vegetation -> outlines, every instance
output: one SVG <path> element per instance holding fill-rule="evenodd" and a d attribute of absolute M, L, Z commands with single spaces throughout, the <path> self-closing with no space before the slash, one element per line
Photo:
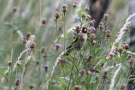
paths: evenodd
<path fill-rule="evenodd" d="M 124 4 L 126 4 L 126 0 L 121 0 L 121 2 L 117 0 L 112 0 L 111 8 L 118 9 L 119 13 L 112 12 L 107 12 L 110 14 L 105 14 L 97 29 L 94 26 L 95 20 L 92 20 L 89 11 L 89 6 L 87 5 L 87 1 L 85 2 L 81 0 L 77 2 L 76 1 L 66 2 L 62 0 L 26 0 L 0 0 L 0 6 L 1 4 L 0 13 L 0 33 L 0 40 L 1 44 L 0 49 L 0 75 L 1 81 L 0 86 L 0 90 L 64 90 L 126 90 L 126 86 L 128 82 L 134 80 L 134 75 L 135 53 L 129 51 L 129 46 L 126 40 L 130 32 L 130 19 L 135 16 L 135 13 L 127 18 L 127 14 L 121 15 L 124 10 L 127 10 L 127 6 L 124 7 Z M 68 50 L 66 49 L 72 42 L 72 40 L 79 36 L 80 32 L 84 26 L 87 28 L 87 39 L 86 43 L 82 49 L 73 51 L 67 56 L 63 54 Z M 122 6 L 117 4 L 122 2 Z M 116 4 L 116 7 L 112 6 Z M 115 17 L 116 21 L 113 21 Z"/>

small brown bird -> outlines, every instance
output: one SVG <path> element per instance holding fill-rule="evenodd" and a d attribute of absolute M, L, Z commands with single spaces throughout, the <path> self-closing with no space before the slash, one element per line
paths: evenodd
<path fill-rule="evenodd" d="M 67 53 L 66 51 L 64 55 L 68 56 L 73 50 L 79 50 L 86 44 L 87 36 L 87 28 L 84 26 L 83 26 L 81 31 L 77 37 L 73 40 L 72 44 L 68 47 L 67 48 Z"/>

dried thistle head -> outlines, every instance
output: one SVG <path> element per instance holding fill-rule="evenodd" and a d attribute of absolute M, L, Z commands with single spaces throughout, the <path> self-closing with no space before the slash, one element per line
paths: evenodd
<path fill-rule="evenodd" d="M 46 52 L 46 47 L 44 46 L 42 46 L 40 50 L 42 53 Z"/>
<path fill-rule="evenodd" d="M 8 66 L 11 66 L 12 65 L 12 61 L 8 61 Z"/>
<path fill-rule="evenodd" d="M 43 56 L 45 59 L 48 55 L 48 53 L 47 52 L 43 52 Z"/>
<path fill-rule="evenodd" d="M 129 61 L 130 65 L 133 65 L 135 63 L 135 59 L 134 58 L 130 58 Z"/>
<path fill-rule="evenodd" d="M 104 14 L 104 20 L 108 20 L 109 16 L 108 14 Z"/>
<path fill-rule="evenodd" d="M 30 32 L 27 32 L 26 37 L 27 40 L 30 38 L 31 34 Z"/>
<path fill-rule="evenodd" d="M 87 13 L 89 11 L 90 7 L 89 5 L 86 5 L 85 10 Z"/>
<path fill-rule="evenodd" d="M 32 49 L 34 49 L 36 45 L 36 43 L 35 42 L 31 42 L 29 47 Z"/>
<path fill-rule="evenodd" d="M 125 84 L 121 84 L 120 86 L 120 90 L 126 90 L 126 85 Z"/>
<path fill-rule="evenodd" d="M 74 90 L 80 90 L 81 86 L 79 85 L 75 85 L 74 88 Z"/>
<path fill-rule="evenodd" d="M 45 64 L 44 67 L 44 68 L 47 73 L 48 69 L 48 64 Z"/>
<path fill-rule="evenodd" d="M 99 28 L 102 29 L 103 29 L 104 25 L 104 23 L 102 22 L 99 23 Z"/>
<path fill-rule="evenodd" d="M 125 50 L 129 49 L 129 46 L 127 42 L 123 42 L 123 46 Z"/>
<path fill-rule="evenodd" d="M 63 13 L 67 12 L 67 5 L 63 5 L 62 7 L 62 11 Z"/>
<path fill-rule="evenodd" d="M 86 17 L 86 13 L 83 12 L 81 15 L 82 18 L 85 18 Z"/>
<path fill-rule="evenodd" d="M 46 23 L 46 19 L 44 17 L 42 20 L 42 25 L 44 26 Z"/>
<path fill-rule="evenodd" d="M 55 14 L 55 18 L 56 20 L 60 18 L 60 15 L 56 10 Z"/>
<path fill-rule="evenodd" d="M 72 3 L 73 8 L 76 8 L 78 3 L 77 1 L 74 1 L 73 5 Z"/>
<path fill-rule="evenodd" d="M 108 78 L 108 72 L 106 70 L 103 75 L 103 78 Z"/>
<path fill-rule="evenodd" d="M 90 36 L 90 39 L 94 39 L 96 36 L 93 32 Z"/>
<path fill-rule="evenodd" d="M 86 70 L 84 69 L 82 69 L 78 72 L 82 75 L 84 75 L 86 72 Z"/>
<path fill-rule="evenodd" d="M 92 43 L 92 45 L 96 45 L 97 41 L 95 40 L 93 40 Z"/>
<path fill-rule="evenodd" d="M 60 50 L 58 49 L 61 48 L 61 44 L 57 43 L 55 44 L 56 50 Z"/>
<path fill-rule="evenodd" d="M 92 26 L 94 26 L 96 21 L 95 20 L 91 20 L 89 24 Z"/>
<path fill-rule="evenodd" d="M 106 30 L 106 37 L 111 37 L 111 31 L 110 30 Z"/>
<path fill-rule="evenodd" d="M 25 37 L 23 37 L 22 42 L 24 45 L 27 41 L 27 38 Z"/>
<path fill-rule="evenodd" d="M 33 89 L 35 86 L 35 84 L 32 84 L 28 87 L 31 89 Z"/>
<path fill-rule="evenodd" d="M 18 86 L 20 83 L 20 78 L 18 78 L 15 80 L 15 84 Z"/>

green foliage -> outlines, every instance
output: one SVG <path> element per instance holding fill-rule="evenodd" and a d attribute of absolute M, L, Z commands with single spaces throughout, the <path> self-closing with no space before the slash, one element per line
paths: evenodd
<path fill-rule="evenodd" d="M 129 54 L 133 58 L 135 58 L 133 51 L 129 53 L 126 49 L 124 49 L 124 44 L 121 44 L 122 40 L 115 44 L 116 49 L 112 50 L 113 44 L 115 41 L 115 35 L 125 22 L 125 20 L 127 17 L 123 19 L 120 15 L 115 15 L 120 17 L 113 19 L 113 14 L 106 20 L 102 20 L 103 24 L 102 28 L 97 27 L 95 32 L 90 29 L 95 27 L 89 23 L 93 20 L 85 18 L 87 17 L 82 17 L 82 13 L 88 14 L 83 7 L 87 5 L 81 1 L 82 0 L 78 1 L 78 5 L 82 3 L 83 5 L 73 9 L 72 4 L 68 2 L 67 12 L 62 12 L 63 7 L 60 5 L 63 5 L 63 1 L 56 5 L 54 5 L 58 3 L 58 0 L 37 0 L 39 1 L 32 0 L 28 1 L 22 0 L 1 0 L 0 3 L 1 6 L 0 11 L 0 33 L 0 62 L 0 79 L 2 79 L 0 85 L 0 90 L 11 90 L 17 88 L 17 90 L 29 90 L 33 85 L 33 90 L 74 90 L 74 88 L 79 87 L 79 90 L 109 90 L 112 80 L 114 79 L 114 85 L 113 87 L 115 90 L 119 90 L 121 84 L 126 84 L 130 81 L 134 81 L 134 74 L 132 78 L 128 75 L 135 69 L 131 70 L 132 63 L 128 61 L 130 61 Z M 83 30 L 81 26 L 85 26 L 90 31 L 87 33 L 88 37 L 84 46 L 79 50 L 78 49 L 71 52 L 68 56 L 64 56 L 62 53 L 67 51 L 67 49 L 68 45 L 71 45 L 73 39 L 80 36 L 79 31 L 77 31 L 76 27 L 79 26 L 79 30 Z M 121 10 L 125 6 L 118 3 L 125 3 L 125 1 L 119 0 L 114 0 L 112 5 L 115 4 L 115 9 Z M 56 9 L 60 15 L 59 19 L 54 19 Z M 122 36 L 123 41 L 128 37 L 129 31 Z M 106 29 L 110 30 L 111 37 L 106 36 L 107 32 Z M 123 52 L 118 50 L 119 46 L 123 47 Z M 41 50 L 41 46 L 45 46 L 45 48 Z M 91 37 L 93 33 L 96 37 Z M 115 55 L 110 55 L 110 51 Z M 17 77 L 20 81 L 16 81 Z M 119 69 L 118 74 L 116 72 Z M 115 73 L 116 73 L 116 77 L 114 77 Z M 55 44 L 60 44 L 58 46 Z M 27 36 L 30 35 L 30 37 Z"/>

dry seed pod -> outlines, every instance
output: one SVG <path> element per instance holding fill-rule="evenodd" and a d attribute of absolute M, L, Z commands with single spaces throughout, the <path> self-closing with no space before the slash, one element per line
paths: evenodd
<path fill-rule="evenodd" d="M 104 20 L 108 20 L 109 16 L 108 14 L 104 14 Z"/>
<path fill-rule="evenodd" d="M 120 90 L 126 90 L 126 85 L 125 84 L 121 84 L 120 86 Z"/>
<path fill-rule="evenodd" d="M 62 12 L 65 12 L 63 13 L 67 12 L 67 5 L 63 5 L 62 8 Z"/>
<path fill-rule="evenodd" d="M 74 88 L 74 90 L 80 90 L 80 85 L 75 85 Z"/>
<path fill-rule="evenodd" d="M 78 72 L 82 75 L 84 75 L 86 72 L 86 70 L 84 69 L 82 69 Z"/>
<path fill-rule="evenodd" d="M 126 43 L 123 45 L 125 50 L 129 49 L 129 45 Z"/>
<path fill-rule="evenodd" d="M 36 42 L 31 42 L 30 44 L 30 48 L 33 49 L 34 49 L 36 44 L 34 43 Z"/>
<path fill-rule="evenodd" d="M 12 65 L 12 61 L 8 61 L 8 66 L 11 66 Z"/>
<path fill-rule="evenodd" d="M 90 35 L 91 40 L 92 39 L 94 39 L 96 35 L 93 33 Z"/>
<path fill-rule="evenodd" d="M 92 45 L 94 45 L 98 42 L 95 40 L 94 40 L 92 41 Z"/>
<path fill-rule="evenodd" d="M 60 18 L 60 15 L 56 10 L 55 15 L 56 20 Z"/>
<path fill-rule="evenodd" d="M 31 89 L 33 89 L 35 86 L 35 84 L 32 84 L 28 87 Z"/>
<path fill-rule="evenodd" d="M 46 19 L 44 17 L 42 20 L 42 25 L 45 25 L 46 23 Z"/>
<path fill-rule="evenodd" d="M 40 50 L 42 53 L 46 51 L 46 47 L 44 46 L 42 46 Z"/>

